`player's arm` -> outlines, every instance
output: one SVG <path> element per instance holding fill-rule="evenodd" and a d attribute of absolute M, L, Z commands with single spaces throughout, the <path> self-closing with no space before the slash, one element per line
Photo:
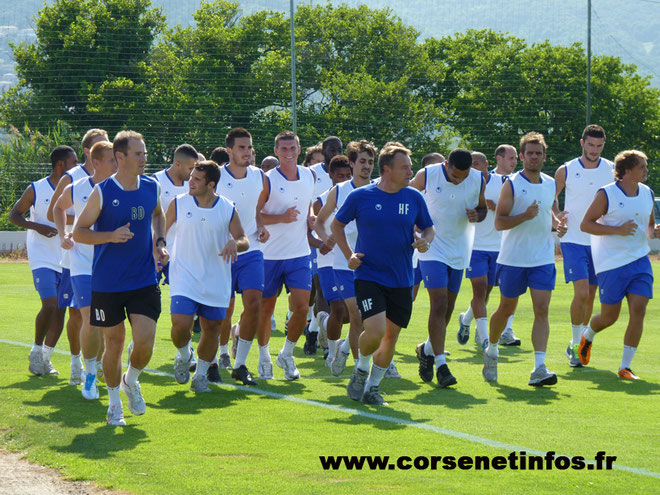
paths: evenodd
<path fill-rule="evenodd" d="M 655 221 L 655 217 L 653 211 L 652 212 L 650 216 L 649 223 L 647 231 L 647 237 L 651 239 L 652 238 L 659 238 L 660 236 L 660 224 L 656 224 Z"/>
<path fill-rule="evenodd" d="M 28 212 L 29 208 L 33 205 L 35 200 L 34 187 L 30 184 L 25 190 L 22 195 L 12 208 L 9 215 L 9 221 L 13 224 L 21 228 L 34 230 L 41 235 L 48 237 L 52 237 L 57 235 L 57 230 L 53 227 L 27 220 L 24 215 Z"/>
<path fill-rule="evenodd" d="M 520 224 L 537 216 L 538 212 L 538 205 L 535 201 L 529 206 L 525 212 L 517 215 L 510 215 L 514 201 L 514 194 L 511 181 L 507 180 L 502 187 L 496 210 L 494 222 L 495 228 L 500 231 L 512 229 Z"/>
<path fill-rule="evenodd" d="M 623 224 L 618 226 L 608 226 L 597 222 L 597 220 L 607 213 L 608 205 L 608 200 L 605 191 L 601 189 L 597 193 L 595 197 L 584 216 L 580 226 L 581 230 L 592 235 L 620 235 L 624 236 L 633 235 L 637 229 L 637 224 L 633 219 L 629 220 Z"/>
<path fill-rule="evenodd" d="M 235 210 L 229 226 L 229 231 L 232 237 L 224 247 L 219 256 L 222 256 L 225 261 L 230 263 L 237 261 L 238 252 L 245 252 L 249 247 L 249 241 L 244 231 L 239 218 L 238 212 Z"/>
<path fill-rule="evenodd" d="M 263 243 L 267 241 L 269 237 L 269 233 L 265 226 L 262 213 L 262 210 L 269 196 L 270 184 L 268 180 L 264 174 L 263 181 L 263 188 L 261 193 L 258 199 L 256 209 L 256 214 L 257 238 L 259 242 Z"/>
<path fill-rule="evenodd" d="M 296 221 L 298 216 L 301 212 L 294 206 L 288 208 L 284 213 L 280 214 L 267 214 L 261 211 L 263 223 L 265 225 L 271 225 L 281 223 L 291 223 Z"/>
<path fill-rule="evenodd" d="M 166 248 L 166 243 L 165 239 L 166 231 L 166 218 L 160 203 L 160 198 L 157 196 L 157 202 L 152 214 L 152 227 L 154 239 L 154 256 L 157 262 L 163 265 L 167 264 L 169 260 L 169 254 Z M 160 187 L 158 189 L 160 192 Z"/>
<path fill-rule="evenodd" d="M 169 204 L 165 216 L 166 219 L 165 238 L 169 232 L 169 231 L 174 224 L 177 220 L 177 210 L 176 203 L 177 199 L 175 197 Z"/>
<path fill-rule="evenodd" d="M 422 167 L 417 173 L 414 178 L 410 181 L 409 185 L 417 190 L 422 191 L 425 189 L 426 177 L 426 169 Z"/>
<path fill-rule="evenodd" d="M 354 253 L 349 244 L 346 237 L 345 230 L 346 223 L 344 224 L 335 218 L 332 222 L 330 228 L 333 236 L 342 253 L 348 261 L 348 265 L 349 269 L 354 270 L 362 264 L 363 253 Z"/>
<path fill-rule="evenodd" d="M 96 187 L 92 192 L 86 204 L 76 222 L 74 226 L 73 234 L 73 238 L 75 242 L 94 245 L 108 243 L 122 243 L 127 241 L 135 235 L 130 230 L 130 222 L 112 231 L 96 231 L 91 228 L 96 222 L 101 212 L 101 194 Z"/>
<path fill-rule="evenodd" d="M 328 235 L 326 223 L 328 219 L 336 207 L 337 186 L 334 186 L 328 195 L 325 204 L 321 205 L 319 200 L 315 201 L 314 206 L 319 206 L 319 210 L 314 211 L 317 215 L 314 230 L 322 241 L 327 241 L 331 234 Z"/>
<path fill-rule="evenodd" d="M 488 210 L 485 197 L 485 180 L 482 174 L 481 181 L 481 189 L 478 204 L 475 209 L 466 209 L 466 214 L 468 217 L 469 222 L 475 223 L 483 221 L 485 218 Z"/>
<path fill-rule="evenodd" d="M 72 182 L 72 178 L 68 174 L 64 174 L 60 179 L 53 193 L 47 212 L 47 219 L 54 222 L 54 208 L 56 203 L 66 187 L 68 187 Z M 66 225 L 72 225 L 74 221 L 74 217 L 70 215 L 66 215 Z"/>
<path fill-rule="evenodd" d="M 554 199 L 552 210 L 555 217 L 559 218 L 560 214 L 559 203 L 558 199 L 560 194 L 563 190 L 565 188 L 567 172 L 566 165 L 564 164 L 558 168 L 555 174 L 556 189 L 555 200 Z"/>
<path fill-rule="evenodd" d="M 60 239 L 61 247 L 64 249 L 70 249 L 73 247 L 72 234 L 66 232 L 66 227 L 67 219 L 66 210 L 73 205 L 72 195 L 73 191 L 72 185 L 68 184 L 64 189 L 62 193 L 58 198 L 52 210 L 54 221 L 56 225 Z M 52 200 L 50 206 L 53 206 Z"/>

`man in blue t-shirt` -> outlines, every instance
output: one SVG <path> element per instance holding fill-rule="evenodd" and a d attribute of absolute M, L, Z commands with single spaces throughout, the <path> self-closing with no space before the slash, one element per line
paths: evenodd
<path fill-rule="evenodd" d="M 380 182 L 359 188 L 350 193 L 332 223 L 331 229 L 337 244 L 348 261 L 349 268 L 355 271 L 355 287 L 356 299 L 362 315 L 364 330 L 359 339 L 359 361 L 354 370 L 347 389 L 349 397 L 367 404 L 386 405 L 379 391 L 379 385 L 392 359 L 400 330 L 408 325 L 411 316 L 413 276 L 412 257 L 414 249 L 425 253 L 434 237 L 433 223 L 422 195 L 408 186 L 413 173 L 409 150 L 401 146 L 386 146 L 379 155 Z M 350 248 L 343 228 L 353 219 L 356 223 L 358 234 L 355 252 Z M 422 230 L 421 238 L 415 235 L 415 226 Z M 372 354 L 374 359 L 371 371 L 367 377 Z"/>

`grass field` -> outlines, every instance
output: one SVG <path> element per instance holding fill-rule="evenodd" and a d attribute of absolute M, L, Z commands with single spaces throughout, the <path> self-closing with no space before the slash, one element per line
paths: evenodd
<path fill-rule="evenodd" d="M 253 388 L 235 386 L 227 372 L 221 372 L 226 384 L 198 397 L 171 378 L 174 350 L 169 337 L 169 300 L 164 296 L 154 355 L 149 367 L 157 372 L 143 373 L 140 378 L 148 412 L 142 417 L 131 416 L 124 398 L 127 428 L 106 427 L 107 392 L 101 386 L 101 401 L 82 400 L 79 388 L 67 385 L 69 374 L 68 344 L 64 335 L 53 358 L 60 377 L 35 378 L 27 372 L 27 357 L 33 336 L 33 319 L 40 306 L 27 263 L 2 263 L 0 271 L 0 443 L 10 450 L 24 451 L 30 460 L 59 469 L 67 479 L 91 480 L 104 487 L 144 494 L 225 493 L 229 494 L 274 493 L 319 494 L 350 493 L 427 493 L 434 489 L 449 493 L 660 493 L 660 362 L 658 358 L 660 311 L 655 300 L 648 307 L 645 332 L 632 368 L 643 380 L 628 383 L 617 378 L 626 319 L 596 337 L 589 368 L 571 370 L 563 353 L 570 338 L 569 306 L 573 288 L 564 284 L 561 264 L 550 310 L 551 329 L 547 365 L 560 378 L 557 386 L 535 389 L 527 385 L 533 362 L 530 338 L 532 316 L 529 295 L 522 296 L 514 326 L 523 346 L 500 349 L 499 384 L 487 385 L 481 377 L 482 358 L 471 341 L 466 347 L 457 345 L 454 325 L 448 332 L 449 365 L 459 384 L 443 391 L 418 379 L 414 346 L 426 338 L 428 300 L 424 291 L 416 302 L 410 327 L 402 333 L 395 358 L 403 380 L 385 380 L 380 387 L 391 406 L 374 408 L 351 401 L 344 393 L 351 367 L 341 377 L 333 378 L 319 357 L 304 356 L 301 341 L 295 352 L 302 379 L 287 383 L 276 366 L 275 379 Z M 615 470 L 522 471 L 518 470 L 322 470 L 318 455 L 459 456 L 506 456 L 513 449 L 584 456 L 589 462 L 600 450 L 617 457 Z M 470 283 L 464 281 L 456 309 L 464 310 L 470 298 Z M 272 360 L 282 345 L 283 333 L 278 330 L 271 342 Z M 247 367 L 257 372 L 257 348 L 253 345 Z M 277 307 L 278 328 L 283 329 L 285 299 Z M 491 312 L 499 296 L 494 292 Z M 656 273 L 660 273 L 660 263 L 654 263 Z"/>

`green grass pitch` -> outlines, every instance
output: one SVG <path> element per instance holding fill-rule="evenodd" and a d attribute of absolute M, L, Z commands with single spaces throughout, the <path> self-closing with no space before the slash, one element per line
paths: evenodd
<path fill-rule="evenodd" d="M 340 378 L 331 377 L 320 356 L 304 356 L 301 341 L 294 352 L 302 379 L 287 383 L 276 366 L 274 381 L 261 382 L 256 390 L 235 386 L 227 371 L 221 372 L 226 384 L 198 397 L 165 373 L 171 374 L 175 350 L 169 338 L 169 300 L 165 289 L 154 355 L 149 367 L 162 373 L 144 373 L 140 376 L 148 413 L 137 418 L 129 412 L 124 398 L 127 428 L 106 427 L 107 392 L 101 385 L 101 401 L 84 401 L 78 388 L 68 385 L 69 354 L 55 353 L 52 359 L 61 376 L 44 378 L 29 376 L 26 346 L 32 343 L 34 317 L 40 306 L 27 263 L 2 263 L 0 273 L 0 446 L 25 453 L 30 460 L 59 469 L 70 480 L 91 480 L 105 487 L 142 494 L 250 493 L 342 494 L 427 493 L 434 490 L 451 493 L 660 493 L 660 405 L 659 312 L 656 300 L 649 303 L 644 334 L 632 368 L 643 380 L 628 383 L 617 378 L 627 314 L 625 303 L 621 322 L 596 337 L 589 368 L 571 370 L 563 353 L 570 338 L 569 306 L 573 287 L 564 284 L 561 263 L 557 264 L 557 287 L 550 306 L 551 331 L 547 359 L 549 369 L 559 374 L 557 386 L 535 389 L 526 385 L 534 362 L 530 339 L 532 316 L 529 294 L 521 297 L 514 327 L 522 342 L 521 348 L 500 348 L 499 384 L 487 385 L 481 377 L 482 358 L 471 341 L 466 347 L 457 345 L 455 322 L 448 330 L 449 365 L 459 384 L 443 391 L 418 379 L 414 346 L 425 339 L 429 300 L 423 290 L 415 304 L 411 326 L 402 332 L 395 357 L 402 380 L 385 379 L 381 386 L 390 407 L 373 408 L 351 401 L 344 393 L 351 367 Z M 624 468 L 610 471 L 439 470 L 322 470 L 318 455 L 458 456 L 465 455 L 509 455 L 509 446 L 593 458 L 598 450 L 617 457 L 616 464 Z M 286 300 L 280 299 L 276 312 L 279 331 L 273 335 L 270 348 L 273 357 L 281 349 Z M 464 281 L 455 314 L 465 309 L 471 296 L 470 282 Z M 247 366 L 256 373 L 258 353 L 254 344 Z M 57 348 L 69 352 L 64 334 Z M 500 295 L 495 291 L 488 311 L 492 311 Z"/>

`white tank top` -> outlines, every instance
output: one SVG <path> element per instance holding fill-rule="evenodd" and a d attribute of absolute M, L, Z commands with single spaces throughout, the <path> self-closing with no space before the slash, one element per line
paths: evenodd
<path fill-rule="evenodd" d="M 599 189 L 612 182 L 614 164 L 606 159 L 600 159 L 597 168 L 591 169 L 585 169 L 579 157 L 565 164 L 566 175 L 565 182 L 565 203 L 564 210 L 568 212 L 567 223 L 567 232 L 559 241 L 563 243 L 572 243 L 589 246 L 592 236 L 580 230 L 580 225 L 586 212 Z"/>
<path fill-rule="evenodd" d="M 64 173 L 71 178 L 70 185 L 81 179 L 89 177 L 91 176 L 81 164 L 71 169 Z M 62 248 L 62 254 L 61 265 L 63 269 L 71 269 L 71 257 L 72 249 L 66 250 Z M 73 207 L 69 207 L 66 211 L 66 215 L 74 216 L 75 214 Z M 72 225 L 65 224 L 65 232 L 70 233 L 73 229 Z"/>
<path fill-rule="evenodd" d="M 73 248 L 70 249 L 70 262 L 71 276 L 87 275 L 91 275 L 94 250 L 94 246 L 92 245 L 75 242 Z M 71 190 L 73 207 L 76 222 L 79 217 L 88 200 L 95 185 L 90 177 L 86 177 L 73 182 Z"/>
<path fill-rule="evenodd" d="M 501 247 L 497 262 L 504 265 L 519 267 L 536 267 L 550 264 L 554 264 L 554 241 L 552 235 L 552 208 L 556 191 L 556 184 L 553 178 L 543 173 L 540 174 L 541 182 L 537 184 L 530 182 L 523 174 L 522 170 L 510 176 L 513 193 L 513 206 L 509 216 L 518 215 L 526 211 L 535 199 L 539 207 L 538 215 L 530 220 L 526 220 L 512 229 L 503 231 Z"/>
<path fill-rule="evenodd" d="M 325 255 L 321 254 L 319 250 L 317 250 L 317 268 L 334 267 L 334 260 L 335 252 L 334 247 L 331 251 Z M 320 202 L 322 207 L 327 201 L 328 195 L 332 189 L 327 190 L 317 198 Z M 325 224 L 328 229 L 332 222 L 338 209 L 335 209 L 327 219 Z"/>
<path fill-rule="evenodd" d="M 483 221 L 475 224 L 475 234 L 473 250 L 495 252 L 499 252 L 501 242 L 502 232 L 495 229 L 494 222 L 495 212 L 489 209 Z M 486 200 L 490 200 L 497 204 L 499 200 L 501 189 L 506 177 L 491 171 L 488 178 L 485 189 L 484 194 Z"/>
<path fill-rule="evenodd" d="M 342 207 L 349 194 L 357 188 L 352 180 L 341 183 L 337 185 L 336 210 L 335 208 L 334 215 Z M 355 250 L 358 235 L 355 220 L 353 220 L 345 226 L 345 233 L 348 243 L 352 250 Z M 349 270 L 348 266 L 348 262 L 337 244 L 333 249 L 334 254 L 333 267 L 336 270 Z"/>
<path fill-rule="evenodd" d="M 634 235 L 630 236 L 612 235 L 591 235 L 592 256 L 596 273 L 602 272 L 621 267 L 647 255 L 650 251 L 647 239 L 647 230 L 654 202 L 653 193 L 649 187 L 640 183 L 637 196 L 628 197 L 616 181 L 602 188 L 607 196 L 607 213 L 598 220 L 600 224 L 611 226 L 619 226 L 632 219 L 637 223 L 637 229 Z"/>
<path fill-rule="evenodd" d="M 236 209 L 229 200 L 220 196 L 211 208 L 200 208 L 194 197 L 189 194 L 183 194 L 175 197 L 178 229 L 174 241 L 169 271 L 170 289 L 170 296 L 184 296 L 204 305 L 227 308 L 230 302 L 232 278 L 231 273 L 231 264 L 226 262 L 220 254 L 231 237 L 229 226 Z"/>
<path fill-rule="evenodd" d="M 482 173 L 474 169 L 470 169 L 468 176 L 459 184 L 452 183 L 448 178 L 443 163 L 425 167 L 425 199 L 436 230 L 434 238 L 428 251 L 419 254 L 420 261 L 440 261 L 452 268 L 459 270 L 467 268 L 470 260 L 474 237 L 474 225 L 469 222 L 466 214 L 465 209 L 475 209 L 478 205 L 483 179 Z"/>
<path fill-rule="evenodd" d="M 236 179 L 225 164 L 221 169 L 221 177 L 216 189 L 217 193 L 223 196 L 233 202 L 239 215 L 240 220 L 245 233 L 248 238 L 250 245 L 249 249 L 240 255 L 260 249 L 257 237 L 256 210 L 259 197 L 263 189 L 263 179 L 264 175 L 261 170 L 253 166 L 248 166 L 246 170 L 246 176 L 241 179 Z"/>
<path fill-rule="evenodd" d="M 313 165 L 309 168 L 315 172 L 316 176 L 316 180 L 314 186 L 314 197 L 316 198 L 329 189 L 333 187 L 332 180 L 329 176 L 329 172 L 324 163 L 320 163 Z"/>
<path fill-rule="evenodd" d="M 296 221 L 291 223 L 280 223 L 267 226 L 270 236 L 267 242 L 261 245 L 264 255 L 264 259 L 277 260 L 292 259 L 310 255 L 311 252 L 307 238 L 307 223 L 308 213 L 313 196 L 314 186 L 314 175 L 308 168 L 297 166 L 298 180 L 288 181 L 278 167 L 267 172 L 270 185 L 270 193 L 269 198 L 261 212 L 267 214 L 277 215 L 282 214 L 291 207 L 295 206 L 299 213 Z"/>
<path fill-rule="evenodd" d="M 62 253 L 59 236 L 56 235 L 50 238 L 43 236 L 33 229 L 28 229 L 26 236 L 26 245 L 30 269 L 47 268 L 61 273 L 62 269 L 60 264 Z M 30 209 L 29 221 L 50 226 L 55 228 L 55 224 L 47 219 L 47 211 L 55 188 L 47 176 L 31 184 L 34 194 L 34 202 Z"/>
<path fill-rule="evenodd" d="M 169 205 L 172 200 L 179 195 L 183 194 L 187 194 L 189 190 L 187 181 L 184 181 L 181 186 L 175 185 L 167 172 L 167 168 L 153 174 L 152 177 L 160 184 L 160 191 L 159 198 L 163 212 L 166 212 Z M 167 248 L 172 248 L 177 228 L 177 223 L 173 224 L 166 236 L 166 240 Z"/>

